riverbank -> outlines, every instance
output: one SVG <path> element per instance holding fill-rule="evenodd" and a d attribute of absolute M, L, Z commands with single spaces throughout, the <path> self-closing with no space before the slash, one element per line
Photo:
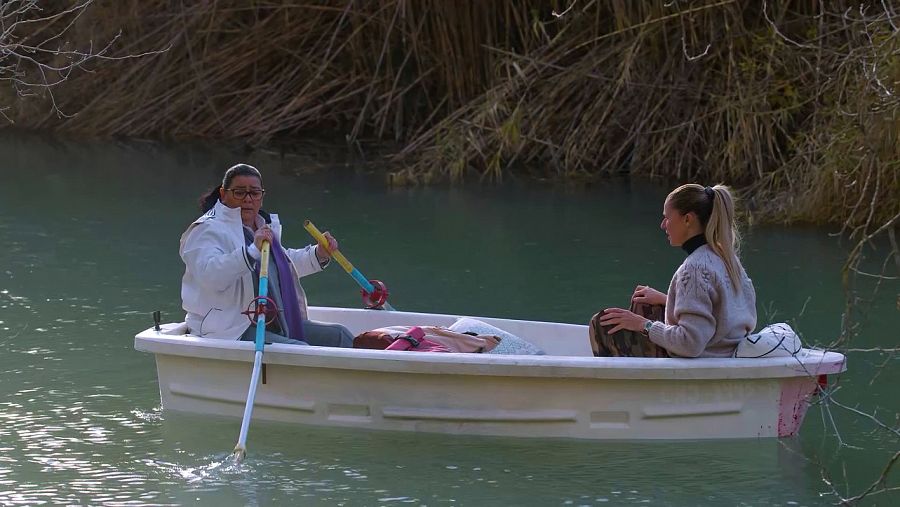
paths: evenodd
<path fill-rule="evenodd" d="M 667 1 L 590 3 L 510 0 L 453 5 L 440 1 L 382 0 L 362 3 L 285 1 L 261 4 L 232 1 L 178 5 L 160 0 L 88 3 L 67 33 L 81 54 L 110 44 L 108 52 L 58 76 L 66 81 L 33 96 L 21 96 L 8 114 L 20 126 L 102 137 L 122 136 L 164 139 L 238 139 L 256 148 L 274 141 L 329 133 L 369 158 L 399 164 L 388 175 L 394 185 L 477 179 L 501 182 L 513 175 L 577 181 L 596 180 L 619 174 L 671 181 L 725 182 L 743 190 L 761 220 L 843 224 L 865 237 L 900 216 L 900 46 L 896 14 L 882 7 L 861 11 L 849 0 L 825 3 L 730 0 L 683 4 Z M 365 145 L 396 145 L 389 155 L 366 153 Z M 66 14 L 48 20 L 46 34 L 66 23 Z M 28 24 L 31 40 L 43 33 Z"/>

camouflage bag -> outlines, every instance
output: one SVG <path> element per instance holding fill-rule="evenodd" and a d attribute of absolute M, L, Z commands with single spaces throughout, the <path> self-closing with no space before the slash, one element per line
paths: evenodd
<path fill-rule="evenodd" d="M 592 317 L 589 327 L 591 346 L 595 357 L 670 357 L 666 349 L 657 345 L 641 332 L 622 330 L 610 335 L 607 331 L 612 326 L 602 327 L 600 321 L 601 311 Z M 665 321 L 665 305 L 651 305 L 636 303 L 632 303 L 630 310 L 635 313 L 651 320 Z"/>

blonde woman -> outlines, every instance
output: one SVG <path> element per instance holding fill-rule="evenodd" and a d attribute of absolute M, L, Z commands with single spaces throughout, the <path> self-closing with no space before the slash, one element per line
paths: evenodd
<path fill-rule="evenodd" d="M 670 245 L 684 249 L 688 256 L 675 272 L 666 295 L 648 286 L 637 285 L 632 297 L 633 307 L 664 305 L 664 321 L 646 317 L 652 311 L 632 311 L 619 308 L 608 308 L 593 316 L 590 327 L 592 345 L 596 356 L 685 357 L 730 357 L 741 339 L 754 330 L 757 320 L 755 290 L 738 257 L 739 239 L 735 224 L 733 195 L 727 186 L 706 187 L 696 184 L 686 184 L 675 189 L 666 198 L 660 227 L 666 232 Z"/>

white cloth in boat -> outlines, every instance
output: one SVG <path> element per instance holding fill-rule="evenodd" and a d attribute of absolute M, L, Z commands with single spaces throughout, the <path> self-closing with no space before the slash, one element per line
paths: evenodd
<path fill-rule="evenodd" d="M 461 333 L 473 332 L 479 335 L 493 335 L 499 337 L 501 341 L 499 345 L 485 353 L 504 355 L 545 355 L 544 351 L 530 342 L 506 331 L 476 319 L 468 317 L 462 317 L 449 327 L 449 330 Z"/>
<path fill-rule="evenodd" d="M 775 323 L 764 327 L 760 332 L 751 334 L 739 342 L 732 357 L 739 358 L 755 358 L 795 356 L 803 351 L 800 338 L 788 323 Z"/>

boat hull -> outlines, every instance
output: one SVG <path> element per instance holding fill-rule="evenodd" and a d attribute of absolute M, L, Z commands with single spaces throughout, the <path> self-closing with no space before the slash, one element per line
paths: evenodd
<path fill-rule="evenodd" d="M 818 377 L 845 370 L 843 355 L 805 350 L 804 358 L 722 359 L 596 358 L 584 355 L 578 344 L 562 342 L 587 338 L 587 327 L 495 319 L 482 319 L 538 343 L 542 340 L 528 334 L 535 329 L 545 337 L 541 345 L 554 356 L 507 356 L 484 354 L 456 354 L 303 347 L 276 344 L 266 347 L 264 375 L 257 392 L 254 413 L 255 419 L 312 425 L 358 427 L 382 430 L 530 437 L 595 439 L 705 439 L 791 436 L 798 431 L 811 398 L 816 394 Z M 183 334 L 183 327 L 172 326 L 160 333 L 149 329 L 135 336 L 136 349 L 155 354 L 163 408 L 171 410 L 237 417 L 242 416 L 253 361 L 252 343 L 203 339 Z M 455 316 L 313 308 L 312 317 L 347 323 L 353 332 L 385 324 L 379 322 L 449 325 Z M 560 350 L 569 350 L 572 355 L 557 355 Z M 556 329 L 556 337 L 546 335 Z"/>

